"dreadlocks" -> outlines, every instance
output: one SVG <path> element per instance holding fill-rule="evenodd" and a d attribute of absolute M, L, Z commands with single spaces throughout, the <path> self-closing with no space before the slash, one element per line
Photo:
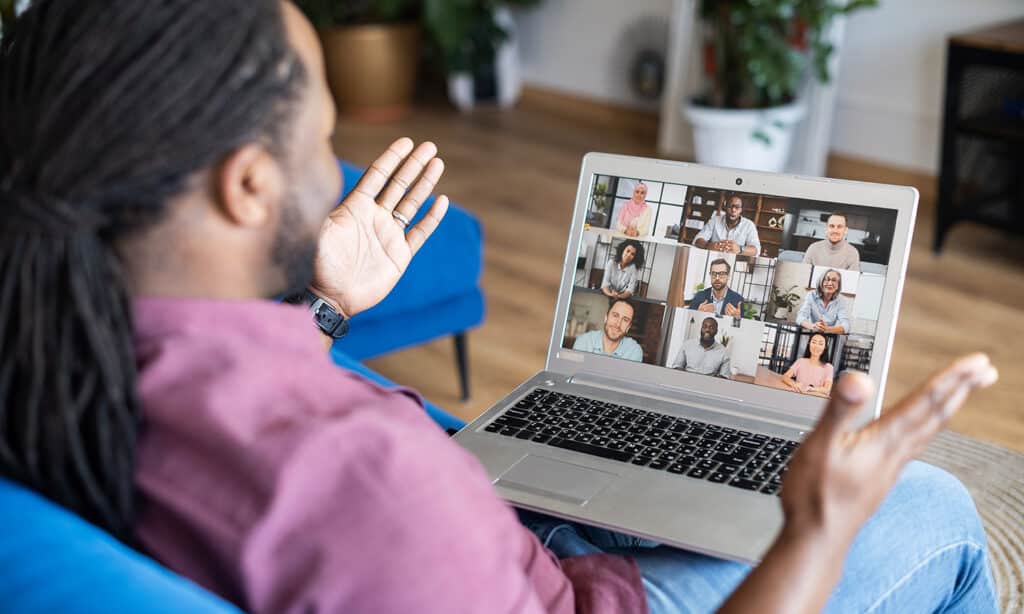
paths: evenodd
<path fill-rule="evenodd" d="M 304 78 L 302 66 L 286 41 L 279 0 L 37 0 L 6 35 L 0 48 L 0 473 L 33 489 L 130 542 L 133 517 L 133 467 L 141 412 L 136 392 L 130 302 L 114 242 L 161 220 L 167 200 L 184 190 L 188 178 L 248 142 L 261 141 L 276 152 Z"/>

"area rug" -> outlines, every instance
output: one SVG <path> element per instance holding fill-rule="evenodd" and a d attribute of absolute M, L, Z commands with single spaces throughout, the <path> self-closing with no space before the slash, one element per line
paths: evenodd
<path fill-rule="evenodd" d="M 987 533 L 992 569 L 1000 596 L 1001 610 L 1006 613 L 1024 612 L 1024 455 L 1001 447 L 947 431 L 939 435 L 930 445 L 920 459 L 949 471 L 962 481 L 973 496 Z"/>

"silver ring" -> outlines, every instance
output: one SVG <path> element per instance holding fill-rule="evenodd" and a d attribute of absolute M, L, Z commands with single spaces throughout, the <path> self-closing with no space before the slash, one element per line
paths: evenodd
<path fill-rule="evenodd" d="M 396 210 L 395 209 L 392 213 L 393 218 L 402 225 L 403 229 L 408 227 L 410 222 L 408 218 L 407 218 Z"/>

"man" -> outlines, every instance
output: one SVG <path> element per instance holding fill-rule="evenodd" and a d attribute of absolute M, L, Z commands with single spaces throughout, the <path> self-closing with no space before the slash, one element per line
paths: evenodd
<path fill-rule="evenodd" d="M 704 312 L 735 317 L 742 317 L 742 296 L 728 287 L 731 268 L 727 260 L 719 258 L 711 262 L 710 268 L 711 287 L 697 292 L 689 303 L 689 308 Z"/>
<path fill-rule="evenodd" d="M 383 388 L 331 364 L 307 309 L 270 300 L 291 288 L 308 288 L 344 317 L 368 309 L 389 291 L 446 211 L 443 197 L 411 228 L 408 224 L 443 171 L 434 146 L 399 139 L 377 160 L 337 209 L 339 181 L 331 144 L 335 120 L 315 32 L 293 5 L 272 0 L 106 0 L 36 0 L 0 44 L 0 324 L 5 344 L 0 355 L 0 475 L 28 486 L 125 540 L 140 542 L 156 559 L 251 612 L 563 613 L 710 610 L 725 612 L 865 611 L 881 603 L 895 611 L 939 610 L 952 603 L 974 613 L 995 610 L 981 523 L 961 485 L 938 469 L 910 462 L 974 389 L 991 384 L 998 375 L 983 354 L 962 358 L 853 437 L 848 422 L 873 394 L 869 381 L 852 374 L 841 379 L 818 427 L 804 440 L 788 471 L 780 497 L 786 525 L 757 568 L 667 548 L 640 548 L 627 538 L 561 521 L 541 542 L 497 495 L 481 466 L 430 423 L 412 392 Z"/>
<path fill-rule="evenodd" d="M 714 317 L 707 317 L 702 321 L 699 338 L 691 339 L 684 342 L 679 354 L 671 367 L 691 373 L 716 376 L 729 379 L 731 376 L 729 368 L 729 358 L 727 348 L 715 340 L 718 332 L 718 324 Z"/>
<path fill-rule="evenodd" d="M 818 266 L 825 266 L 845 270 L 859 270 L 859 253 L 856 247 L 847 242 L 846 238 L 848 233 L 846 213 L 836 212 L 830 215 L 827 224 L 827 238 L 811 244 L 805 252 L 803 262 Z"/>
<path fill-rule="evenodd" d="M 751 220 L 742 216 L 744 202 L 742 197 L 738 195 L 732 195 L 728 200 L 725 210 L 724 215 L 713 216 L 705 224 L 703 228 L 694 238 L 694 246 L 716 251 L 748 256 L 756 256 L 760 254 L 761 246 L 756 226 Z"/>
<path fill-rule="evenodd" d="M 574 350 L 605 354 L 632 361 L 641 362 L 643 358 L 643 351 L 640 345 L 634 339 L 625 336 L 633 322 L 634 314 L 634 308 L 629 302 L 623 299 L 617 299 L 612 302 L 605 316 L 603 330 L 599 331 L 591 331 L 578 336 L 573 346 Z"/>

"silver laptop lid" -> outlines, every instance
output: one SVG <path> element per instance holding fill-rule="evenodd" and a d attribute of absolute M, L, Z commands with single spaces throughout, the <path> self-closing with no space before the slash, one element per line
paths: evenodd
<path fill-rule="evenodd" d="M 548 370 L 569 375 L 602 378 L 704 397 L 712 403 L 725 399 L 749 408 L 750 413 L 783 414 L 799 424 L 813 424 L 826 404 L 828 385 L 850 370 L 868 373 L 878 388 L 858 421 L 868 421 L 880 411 L 918 198 L 914 188 L 710 167 L 678 162 L 590 152 L 583 161 L 546 366 Z M 608 295 L 633 290 L 625 308 Z M 819 320 L 828 332 L 816 336 L 797 316 L 814 326 Z M 709 241 L 704 250 L 693 246 L 698 237 Z M 785 378 L 801 386 L 802 393 L 785 384 Z M 820 316 L 813 323 L 804 316 Z"/>

